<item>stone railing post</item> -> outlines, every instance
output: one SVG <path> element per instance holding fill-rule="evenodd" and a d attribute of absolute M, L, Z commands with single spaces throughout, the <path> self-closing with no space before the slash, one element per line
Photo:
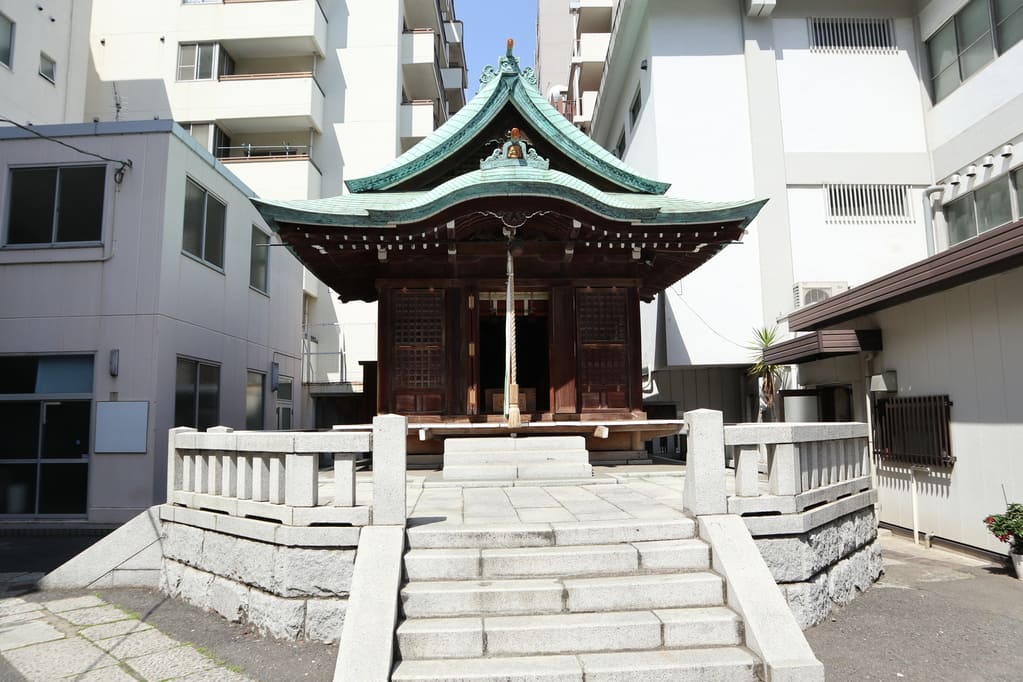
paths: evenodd
<path fill-rule="evenodd" d="M 183 459 L 177 449 L 176 438 L 178 434 L 188 432 L 195 432 L 195 429 L 190 427 L 176 427 L 171 429 L 168 433 L 166 499 L 169 504 L 172 500 L 174 491 L 183 490 L 184 478 L 184 470 Z"/>
<path fill-rule="evenodd" d="M 373 456 L 373 498 L 372 525 L 405 525 L 407 516 L 406 503 L 406 450 L 407 418 L 400 415 L 381 415 L 373 418 Z"/>
<path fill-rule="evenodd" d="M 702 409 L 684 412 L 684 418 L 688 427 L 688 440 L 685 476 L 683 494 L 684 509 L 695 516 L 710 514 L 724 514 L 727 510 L 727 500 L 725 486 L 725 465 L 723 416 L 721 411 Z"/>

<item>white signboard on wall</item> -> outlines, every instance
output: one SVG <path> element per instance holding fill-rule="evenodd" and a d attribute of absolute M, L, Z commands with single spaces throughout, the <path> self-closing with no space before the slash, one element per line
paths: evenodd
<path fill-rule="evenodd" d="M 122 402 L 96 402 L 96 429 L 95 452 L 99 454 L 106 453 L 145 453 L 147 449 L 148 417 L 148 401 L 126 401 Z"/>

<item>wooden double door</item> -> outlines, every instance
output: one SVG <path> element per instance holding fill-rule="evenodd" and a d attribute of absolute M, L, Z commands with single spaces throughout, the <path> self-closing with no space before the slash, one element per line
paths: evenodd
<path fill-rule="evenodd" d="M 502 411 L 505 376 L 505 297 L 497 283 L 473 282 L 454 285 L 381 288 L 379 315 L 379 376 L 378 411 L 433 418 L 498 419 Z M 588 414 L 628 413 L 641 408 L 640 369 L 639 302 L 636 287 L 591 285 L 552 285 L 523 283 L 515 293 L 517 374 L 523 410 L 533 418 L 584 418 Z"/>

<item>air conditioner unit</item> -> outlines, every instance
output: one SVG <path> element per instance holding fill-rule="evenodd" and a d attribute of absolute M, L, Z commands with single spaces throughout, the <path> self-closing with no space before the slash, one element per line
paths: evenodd
<path fill-rule="evenodd" d="M 817 303 L 837 294 L 848 290 L 849 286 L 847 282 L 832 281 L 830 282 L 798 282 L 793 285 L 794 306 L 796 309 Z"/>

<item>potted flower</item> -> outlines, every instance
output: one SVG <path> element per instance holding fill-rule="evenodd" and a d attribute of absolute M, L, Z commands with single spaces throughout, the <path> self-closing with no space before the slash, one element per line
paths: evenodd
<path fill-rule="evenodd" d="M 1010 543 L 1010 555 L 1017 578 L 1023 579 L 1023 504 L 1014 503 L 1007 505 L 1006 513 L 987 516 L 984 521 L 987 527 L 1000 541 Z"/>

